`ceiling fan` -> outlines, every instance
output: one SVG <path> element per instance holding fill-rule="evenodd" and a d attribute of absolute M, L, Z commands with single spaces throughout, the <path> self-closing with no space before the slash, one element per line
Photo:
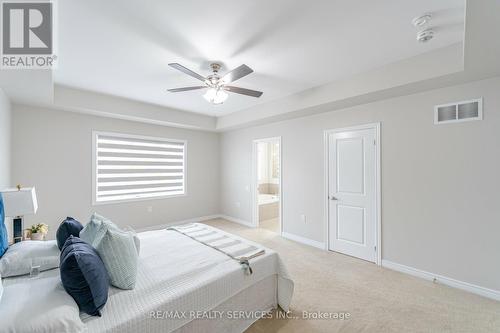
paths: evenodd
<path fill-rule="evenodd" d="M 208 89 L 204 96 L 206 100 L 213 104 L 222 104 L 228 97 L 227 92 L 230 92 L 258 98 L 263 94 L 263 92 L 227 85 L 228 84 L 248 75 L 254 71 L 251 68 L 244 64 L 229 72 L 222 76 L 218 75 L 221 65 L 217 63 L 212 63 L 210 66 L 214 74 L 205 77 L 177 63 L 170 63 L 169 66 L 197 79 L 203 82 L 205 85 L 178 88 L 168 89 L 171 92 L 181 92 L 202 89 Z"/>

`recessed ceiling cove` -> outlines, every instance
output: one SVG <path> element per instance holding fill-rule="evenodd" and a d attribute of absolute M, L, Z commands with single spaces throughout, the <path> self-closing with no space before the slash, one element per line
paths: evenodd
<path fill-rule="evenodd" d="M 354 0 L 316 0 L 312 2 L 289 0 L 218 1 L 215 7 L 202 0 L 167 1 L 99 0 L 64 0 L 58 4 L 58 55 L 59 65 L 54 74 L 56 84 L 118 96 L 186 111 L 216 116 L 225 115 L 279 99 L 303 91 L 457 43 L 462 42 L 464 30 L 464 0 L 426 0 L 416 1 L 386 0 L 376 1 Z M 179 63 L 206 78 L 213 73 L 210 63 L 220 64 L 220 73 L 226 73 L 244 63 L 255 71 L 238 82 L 238 87 L 265 92 L 259 99 L 239 94 L 233 94 L 221 105 L 208 104 L 200 91 L 193 90 L 180 93 L 166 93 L 167 88 L 195 86 L 197 82 L 193 78 L 169 67 L 169 63 Z M 430 13 L 432 27 L 436 34 L 428 43 L 419 43 L 415 38 L 416 30 L 411 20 L 424 13 Z"/>

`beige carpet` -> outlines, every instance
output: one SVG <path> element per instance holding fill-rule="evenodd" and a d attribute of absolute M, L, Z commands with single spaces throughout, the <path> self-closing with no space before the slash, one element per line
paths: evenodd
<path fill-rule="evenodd" d="M 278 218 L 274 218 L 272 219 L 264 220 L 259 222 L 259 227 L 265 229 L 270 230 L 268 231 L 278 232 L 280 231 L 280 227 L 279 220 Z"/>
<path fill-rule="evenodd" d="M 249 328 L 248 332 L 440 332 L 500 332 L 500 303 L 483 297 L 386 269 L 364 261 L 340 254 L 317 249 L 284 239 L 275 233 L 261 228 L 249 228 L 220 219 L 204 222 L 211 225 L 260 243 L 279 252 L 295 281 L 295 291 L 291 307 L 293 314 L 300 317 L 303 311 L 344 312 L 351 314 L 348 320 L 330 319 L 310 320 L 294 319 L 261 319 Z"/>

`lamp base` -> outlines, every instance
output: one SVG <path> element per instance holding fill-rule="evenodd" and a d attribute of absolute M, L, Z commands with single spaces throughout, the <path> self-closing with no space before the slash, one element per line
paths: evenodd
<path fill-rule="evenodd" d="M 19 216 L 13 219 L 13 239 L 14 243 L 17 243 L 22 241 L 23 239 L 23 218 L 20 216 Z"/>

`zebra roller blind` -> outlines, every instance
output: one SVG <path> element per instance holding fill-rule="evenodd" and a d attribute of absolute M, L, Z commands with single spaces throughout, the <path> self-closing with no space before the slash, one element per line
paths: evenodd
<path fill-rule="evenodd" d="M 185 194 L 185 182 L 186 142 L 184 141 L 111 133 L 93 132 L 94 170 L 93 175 L 94 179 L 94 203 L 100 203 L 122 201 L 128 201 L 140 199 L 167 197 Z"/>

